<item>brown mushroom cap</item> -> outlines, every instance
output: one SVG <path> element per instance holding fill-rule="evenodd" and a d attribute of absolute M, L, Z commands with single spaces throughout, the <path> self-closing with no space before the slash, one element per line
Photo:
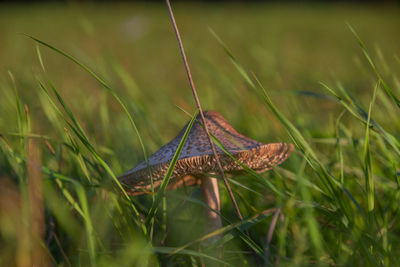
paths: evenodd
<path fill-rule="evenodd" d="M 239 133 L 218 113 L 214 111 L 203 111 L 206 121 L 209 130 L 237 160 L 253 170 L 260 172 L 266 171 L 286 160 L 293 150 L 293 144 L 279 143 L 264 144 L 246 137 Z M 198 184 L 200 181 L 196 178 L 209 173 L 214 173 L 218 172 L 218 167 L 214 157 L 205 131 L 201 125 L 201 117 L 198 115 L 190 131 L 174 170 L 171 176 L 170 187 L 175 188 L 179 187 L 184 184 L 189 185 Z M 160 185 L 184 133 L 188 123 L 174 139 L 150 156 L 148 159 L 152 174 L 154 187 L 156 188 Z M 150 179 L 146 163 L 144 161 L 118 178 L 120 182 L 126 186 L 128 192 L 133 194 L 138 193 L 144 190 L 149 191 L 151 187 L 150 183 Z M 225 172 L 233 172 L 242 171 L 243 167 L 238 164 L 221 150 L 218 146 L 215 147 L 222 165 Z"/>

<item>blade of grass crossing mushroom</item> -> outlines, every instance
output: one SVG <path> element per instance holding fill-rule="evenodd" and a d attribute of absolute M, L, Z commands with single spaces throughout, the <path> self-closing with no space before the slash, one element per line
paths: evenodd
<path fill-rule="evenodd" d="M 273 184 L 266 180 L 261 175 L 245 165 L 237 160 L 222 144 L 211 132 L 210 134 L 213 140 L 222 151 L 231 158 L 239 165 L 244 168 L 245 171 L 257 178 L 263 183 L 264 183 L 271 189 L 282 196 L 284 193 L 278 190 Z M 229 182 L 232 183 L 236 184 L 236 185 L 252 192 L 256 194 L 260 194 L 259 193 L 244 185 L 234 180 L 228 178 Z M 326 194 L 325 192 L 316 185 L 315 184 L 311 184 L 309 181 L 305 181 L 307 185 L 308 186 L 313 188 L 324 194 Z M 180 109 L 180 110 L 190 117 L 192 115 L 183 108 L 179 106 L 176 107 Z M 216 178 L 220 177 L 220 176 L 209 174 L 210 177 L 214 177 Z M 282 169 L 282 171 L 284 171 L 287 173 L 291 173 L 287 170 Z M 291 179 L 295 180 L 294 173 L 291 178 Z M 202 123 L 200 123 L 202 127 L 204 127 Z"/>
<path fill-rule="evenodd" d="M 267 180 L 265 179 L 259 174 L 253 170 L 237 160 L 223 145 L 211 132 L 210 135 L 212 139 L 219 148 L 221 148 L 222 151 L 230 157 L 246 171 L 251 174 L 255 177 L 259 179 L 260 181 L 266 185 L 271 189 L 278 194 L 283 195 L 283 193 L 277 189 L 274 185 Z M 200 123 L 203 128 L 204 130 L 204 124 L 202 123 Z"/>
<path fill-rule="evenodd" d="M 270 182 L 266 179 L 263 178 L 262 175 L 259 174 L 253 170 L 237 160 L 222 144 L 214 135 L 210 133 L 213 140 L 221 150 L 231 158 L 238 164 L 247 172 L 254 176 L 255 177 L 261 182 L 271 189 L 271 190 L 280 195 L 284 195 L 285 194 L 278 189 Z"/>
<path fill-rule="evenodd" d="M 225 186 L 227 190 L 239 220 L 242 220 L 243 218 L 237 203 L 224 172 L 218 155 L 216 151 L 215 146 L 211 138 L 210 133 L 208 129 L 202 109 L 197 93 L 188 62 L 186 56 L 183 45 L 180 35 L 178 27 L 175 20 L 171 5 L 169 0 L 165 0 L 174 31 L 176 36 L 180 51 L 187 75 L 194 99 L 196 103 L 200 116 L 204 126 L 204 128 L 216 162 Z"/>
<path fill-rule="evenodd" d="M 274 191 L 279 194 L 282 194 L 275 186 L 268 181 L 267 181 L 259 174 L 253 170 L 249 168 L 237 160 L 222 144 L 211 132 L 210 135 L 217 146 L 226 154 L 242 167 L 249 173 L 256 177 L 257 178 L 263 183 L 264 183 Z M 248 187 L 247 187 L 240 183 L 232 179 L 227 178 L 230 183 L 236 184 L 236 185 L 252 192 L 256 194 L 260 194 L 259 193 L 255 191 Z M 191 116 L 189 112 L 188 112 L 183 108 L 179 106 L 176 107 L 180 109 L 180 110 L 184 112 L 186 115 Z M 217 178 L 221 176 L 219 176 L 211 174 L 208 175 L 211 177 Z M 204 130 L 204 125 L 200 121 L 200 124 L 203 128 Z"/>
<path fill-rule="evenodd" d="M 398 97 L 397 98 L 393 92 L 383 79 L 376 67 L 376 66 L 373 61 L 368 52 L 365 45 L 359 36 L 351 25 L 347 23 L 348 27 L 355 37 L 361 48 L 364 55 L 371 66 L 376 75 L 379 79 L 380 83 L 381 82 L 384 89 L 390 97 L 395 104 L 400 108 L 400 100 Z"/>
<path fill-rule="evenodd" d="M 170 180 L 170 178 L 177 162 L 183 147 L 185 143 L 191 129 L 198 113 L 197 111 L 193 116 L 188 125 L 171 161 L 169 167 L 157 192 L 149 213 L 146 218 L 146 226 L 148 226 L 150 221 L 152 220 L 155 215 L 158 208 L 159 203 L 164 194 L 166 188 Z"/>
<path fill-rule="evenodd" d="M 366 128 L 365 138 L 364 145 L 364 170 L 366 185 L 367 198 L 368 210 L 368 218 L 370 230 L 372 234 L 374 219 L 374 182 L 371 169 L 370 141 L 370 122 L 371 118 L 372 108 L 375 102 L 376 95 L 377 89 L 379 86 L 379 81 L 374 89 L 372 98 L 369 106 L 368 117 Z"/>

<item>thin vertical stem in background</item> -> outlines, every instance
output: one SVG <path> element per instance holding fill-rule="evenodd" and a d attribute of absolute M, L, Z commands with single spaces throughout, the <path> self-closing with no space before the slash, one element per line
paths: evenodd
<path fill-rule="evenodd" d="M 41 155 L 37 141 L 31 138 L 28 139 L 27 154 L 27 173 L 28 179 L 27 184 L 28 188 L 29 222 L 28 227 L 30 243 L 30 258 L 32 266 L 49 266 L 48 257 L 45 249 L 42 245 L 45 235 L 45 220 L 44 207 L 43 190 L 41 166 Z"/>
<path fill-rule="evenodd" d="M 269 260 L 270 250 L 270 245 L 272 240 L 272 236 L 276 226 L 278 219 L 278 218 L 281 213 L 281 209 L 279 207 L 275 212 L 275 213 L 271 221 L 268 231 L 266 239 L 265 258 L 265 265 L 268 266 L 272 265 Z"/>
<path fill-rule="evenodd" d="M 236 212 L 239 219 L 244 220 L 239 209 L 238 206 L 223 170 L 222 166 L 216 151 L 214 143 L 213 143 L 207 126 L 197 93 L 192 77 L 191 73 L 185 53 L 182 42 L 179 32 L 169 0 L 165 0 L 169 13 L 170 17 L 176 36 L 179 46 L 181 54 L 189 81 L 195 101 L 205 129 L 210 145 L 218 166 L 221 175 L 230 197 L 233 203 Z"/>

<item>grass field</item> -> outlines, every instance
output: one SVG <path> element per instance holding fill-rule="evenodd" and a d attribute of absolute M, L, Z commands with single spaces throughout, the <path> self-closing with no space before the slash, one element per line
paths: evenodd
<path fill-rule="evenodd" d="M 326 5 L 241 5 L 177 4 L 174 8 L 203 109 L 218 111 L 241 133 L 261 142 L 290 142 L 296 144 L 296 151 L 284 164 L 257 177 L 247 174 L 232 178 L 231 186 L 244 218 L 240 224 L 222 181 L 220 185 L 224 226 L 218 245 L 223 245 L 223 257 L 215 257 L 215 247 L 207 247 L 203 241 L 203 210 L 199 188 L 192 187 L 159 194 L 129 197 L 121 193 L 115 178 L 142 161 L 144 151 L 148 156 L 173 138 L 190 118 L 181 109 L 194 114 L 196 109 L 166 8 L 163 4 L 53 5 L 0 5 L 0 266 L 56 266 L 197 266 L 221 263 L 234 266 L 258 265 L 299 266 L 396 266 L 400 255 L 400 229 L 398 204 L 400 196 L 400 45 L 400 8 L 396 6 Z M 72 56 L 76 61 L 26 36 L 32 36 Z M 250 238 L 243 234 L 247 228 Z"/>

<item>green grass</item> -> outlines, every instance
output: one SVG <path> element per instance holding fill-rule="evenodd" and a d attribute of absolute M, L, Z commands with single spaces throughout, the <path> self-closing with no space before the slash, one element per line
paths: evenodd
<path fill-rule="evenodd" d="M 337 265 L 342 266 L 395 266 L 400 255 L 398 206 L 400 195 L 400 122 L 399 109 L 400 87 L 399 8 L 392 6 L 312 5 L 201 5 L 178 3 L 174 9 L 203 108 L 219 111 L 239 132 L 262 142 L 293 142 L 297 151 L 282 165 L 267 173 L 258 174 L 251 170 L 230 180 L 244 220 L 238 220 L 228 194 L 221 182 L 223 228 L 208 235 L 203 234 L 203 207 L 199 189 L 194 187 L 134 197 L 125 194 L 116 178 L 174 137 L 190 118 L 183 110 L 195 115 L 196 108 L 187 80 L 166 8 L 160 4 L 126 5 L 1 5 L 0 11 L 0 266 L 40 264 L 40 257 L 61 266 L 159 266 L 188 265 L 201 266 L 202 262 L 218 262 L 236 266 L 276 263 L 281 266 Z M 203 240 L 217 234 L 222 234 L 223 256 L 216 259 L 213 246 L 205 248 Z M 267 241 L 268 230 L 273 232 L 271 241 Z"/>

